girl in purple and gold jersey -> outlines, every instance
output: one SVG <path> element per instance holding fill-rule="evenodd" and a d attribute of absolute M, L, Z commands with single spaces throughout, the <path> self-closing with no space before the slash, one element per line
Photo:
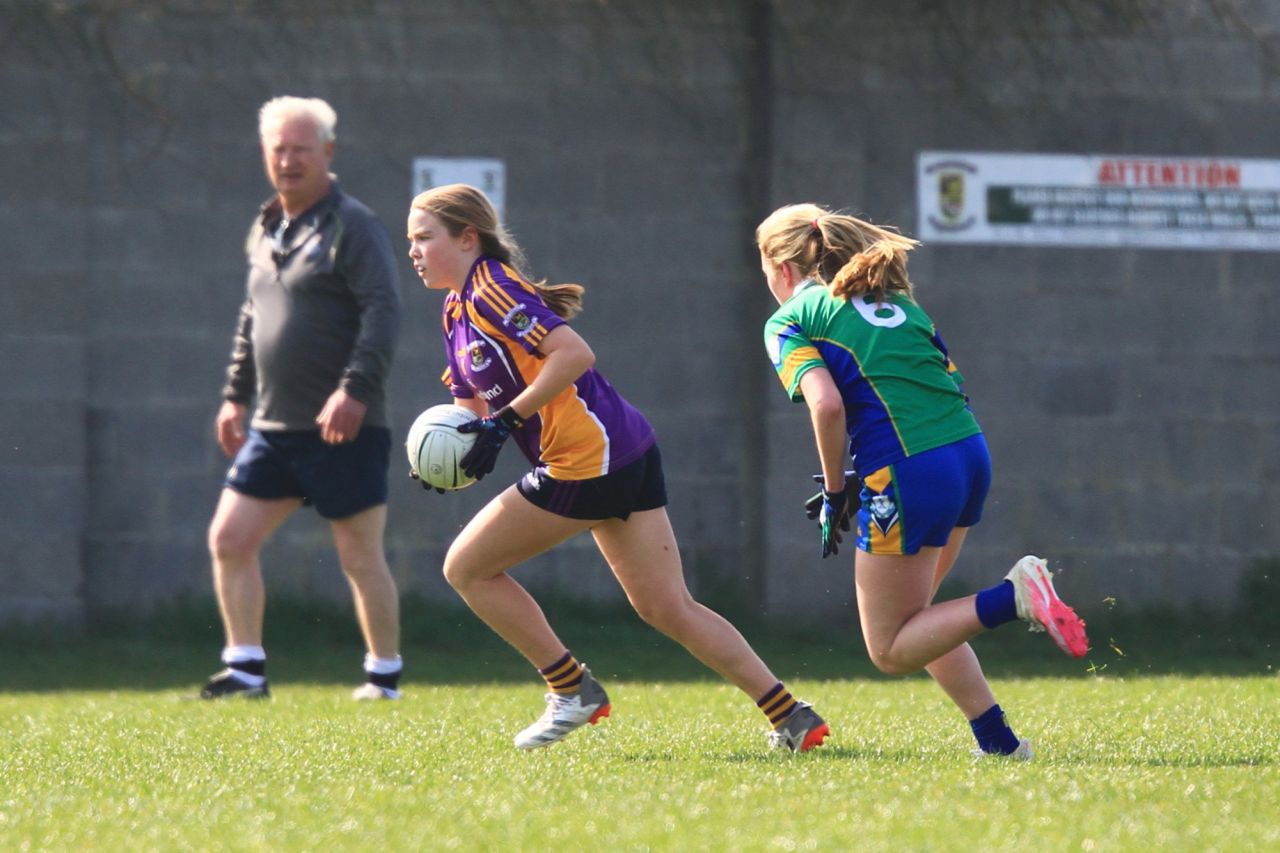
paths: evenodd
<path fill-rule="evenodd" d="M 521 252 L 502 227 L 488 198 L 475 188 L 457 183 L 428 190 L 414 198 L 408 218 L 409 256 L 427 288 L 448 290 L 443 307 L 443 334 L 448 365 L 443 378 L 456 402 L 476 412 L 476 420 L 459 428 L 478 437 L 461 464 L 465 473 L 479 478 L 491 472 L 500 448 L 512 437 L 534 469 L 480 510 L 455 539 L 445 559 L 444 576 L 480 618 L 529 660 L 548 683 L 547 707 L 541 718 L 515 736 L 516 747 L 531 749 L 554 743 L 581 726 L 608 715 L 611 706 L 603 688 L 555 635 L 538 604 L 507 570 L 588 528 L 639 615 L 753 698 L 771 722 L 769 745 L 805 751 L 822 743 L 829 727 L 808 704 L 794 698 L 727 620 L 693 600 L 685 584 L 678 548 L 668 519 L 661 461 L 651 425 L 594 368 L 594 355 L 585 341 L 565 322 L 580 310 L 582 287 L 572 284 L 548 285 L 525 278 Z"/>

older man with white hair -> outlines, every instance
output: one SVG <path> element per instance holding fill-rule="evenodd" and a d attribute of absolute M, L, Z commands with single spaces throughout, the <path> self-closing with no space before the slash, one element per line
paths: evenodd
<path fill-rule="evenodd" d="M 299 506 L 312 505 L 329 523 L 341 566 L 352 588 L 358 620 L 366 642 L 365 683 L 354 691 L 356 699 L 395 699 L 400 697 L 399 598 L 384 552 L 390 438 L 385 403 L 385 384 L 399 329 L 401 311 L 394 254 L 386 230 L 371 210 L 343 192 L 329 168 L 334 157 L 336 113 L 319 98 L 277 97 L 261 106 L 259 127 L 265 171 L 276 194 L 263 205 L 246 239 L 248 278 L 216 426 L 218 444 L 232 460 L 208 534 L 214 583 L 226 634 L 222 660 L 227 667 L 213 676 L 201 691 L 201 698 L 269 697 L 262 634 L 265 595 L 259 553 L 264 542 Z M 257 399 L 246 429 L 245 417 Z"/>

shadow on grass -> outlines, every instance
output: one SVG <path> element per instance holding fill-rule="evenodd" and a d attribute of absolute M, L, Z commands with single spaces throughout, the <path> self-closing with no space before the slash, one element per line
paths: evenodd
<path fill-rule="evenodd" d="M 49 629 L 8 629 L 0 634 L 0 691 L 197 689 L 207 675 L 222 667 L 217 657 L 224 639 L 213 601 L 191 601 L 140 620 L 121 613 L 100 614 L 84 633 L 70 635 Z M 1082 661 L 1065 657 L 1041 634 L 1031 635 L 1016 624 L 977 636 L 972 642 L 988 675 L 995 679 L 1042 677 L 1080 678 L 1161 675 L 1274 675 L 1280 663 L 1278 629 L 1229 618 L 1156 613 L 1128 614 L 1114 612 L 1092 616 L 1089 627 L 1093 648 Z M 528 664 L 466 609 L 409 598 L 401 604 L 406 685 L 476 684 L 533 681 Z M 551 600 L 543 603 L 549 618 L 566 644 L 604 680 L 716 681 L 717 677 L 673 642 L 642 623 L 630 609 Z M 265 638 L 273 687 L 293 682 L 353 686 L 362 680 L 363 645 L 350 610 L 333 604 L 280 600 L 268 601 Z M 780 677 L 786 680 L 886 679 L 867 660 L 854 613 L 842 627 L 787 627 L 736 617 L 735 624 Z"/>

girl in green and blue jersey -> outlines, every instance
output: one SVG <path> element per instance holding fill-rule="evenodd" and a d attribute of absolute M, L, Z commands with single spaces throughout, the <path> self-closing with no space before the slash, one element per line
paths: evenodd
<path fill-rule="evenodd" d="M 959 555 L 967 530 L 979 521 L 992 476 L 986 441 L 961 389 L 962 380 L 928 314 L 915 302 L 905 263 L 916 241 L 851 216 L 832 212 L 811 203 L 780 207 L 759 226 L 756 235 L 766 282 L 780 306 L 765 327 L 766 350 L 788 394 L 809 408 L 822 471 L 823 490 L 806 505 L 809 517 L 819 521 L 823 558 L 836 554 L 852 515 L 856 516 L 855 584 L 864 638 L 871 659 L 882 671 L 901 675 L 925 668 L 970 720 L 981 753 L 1031 758 L 1031 745 L 1011 732 L 967 640 L 981 631 L 1019 618 L 1031 623 L 1032 630 L 1047 630 L 1058 646 L 1076 658 L 1089 647 L 1082 620 L 1056 596 L 1044 559 L 1029 555 L 1018 561 L 1003 582 L 972 596 L 934 604 L 932 598 Z M 847 476 L 856 485 L 857 507 L 850 506 Z M 852 456 L 852 471 L 846 471 L 846 452 Z"/>

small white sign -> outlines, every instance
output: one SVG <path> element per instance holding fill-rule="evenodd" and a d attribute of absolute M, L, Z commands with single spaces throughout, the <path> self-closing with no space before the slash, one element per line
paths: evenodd
<path fill-rule="evenodd" d="M 1280 161 L 1215 157 L 1164 157 L 956 152 L 921 152 L 918 156 L 919 237 L 929 242 L 1280 251 Z"/>
<path fill-rule="evenodd" d="M 450 157 L 416 157 L 412 165 L 411 195 L 415 196 L 422 191 L 438 186 L 455 183 L 464 183 L 482 190 L 494 205 L 500 220 L 505 222 L 505 162 L 497 159 Z"/>

